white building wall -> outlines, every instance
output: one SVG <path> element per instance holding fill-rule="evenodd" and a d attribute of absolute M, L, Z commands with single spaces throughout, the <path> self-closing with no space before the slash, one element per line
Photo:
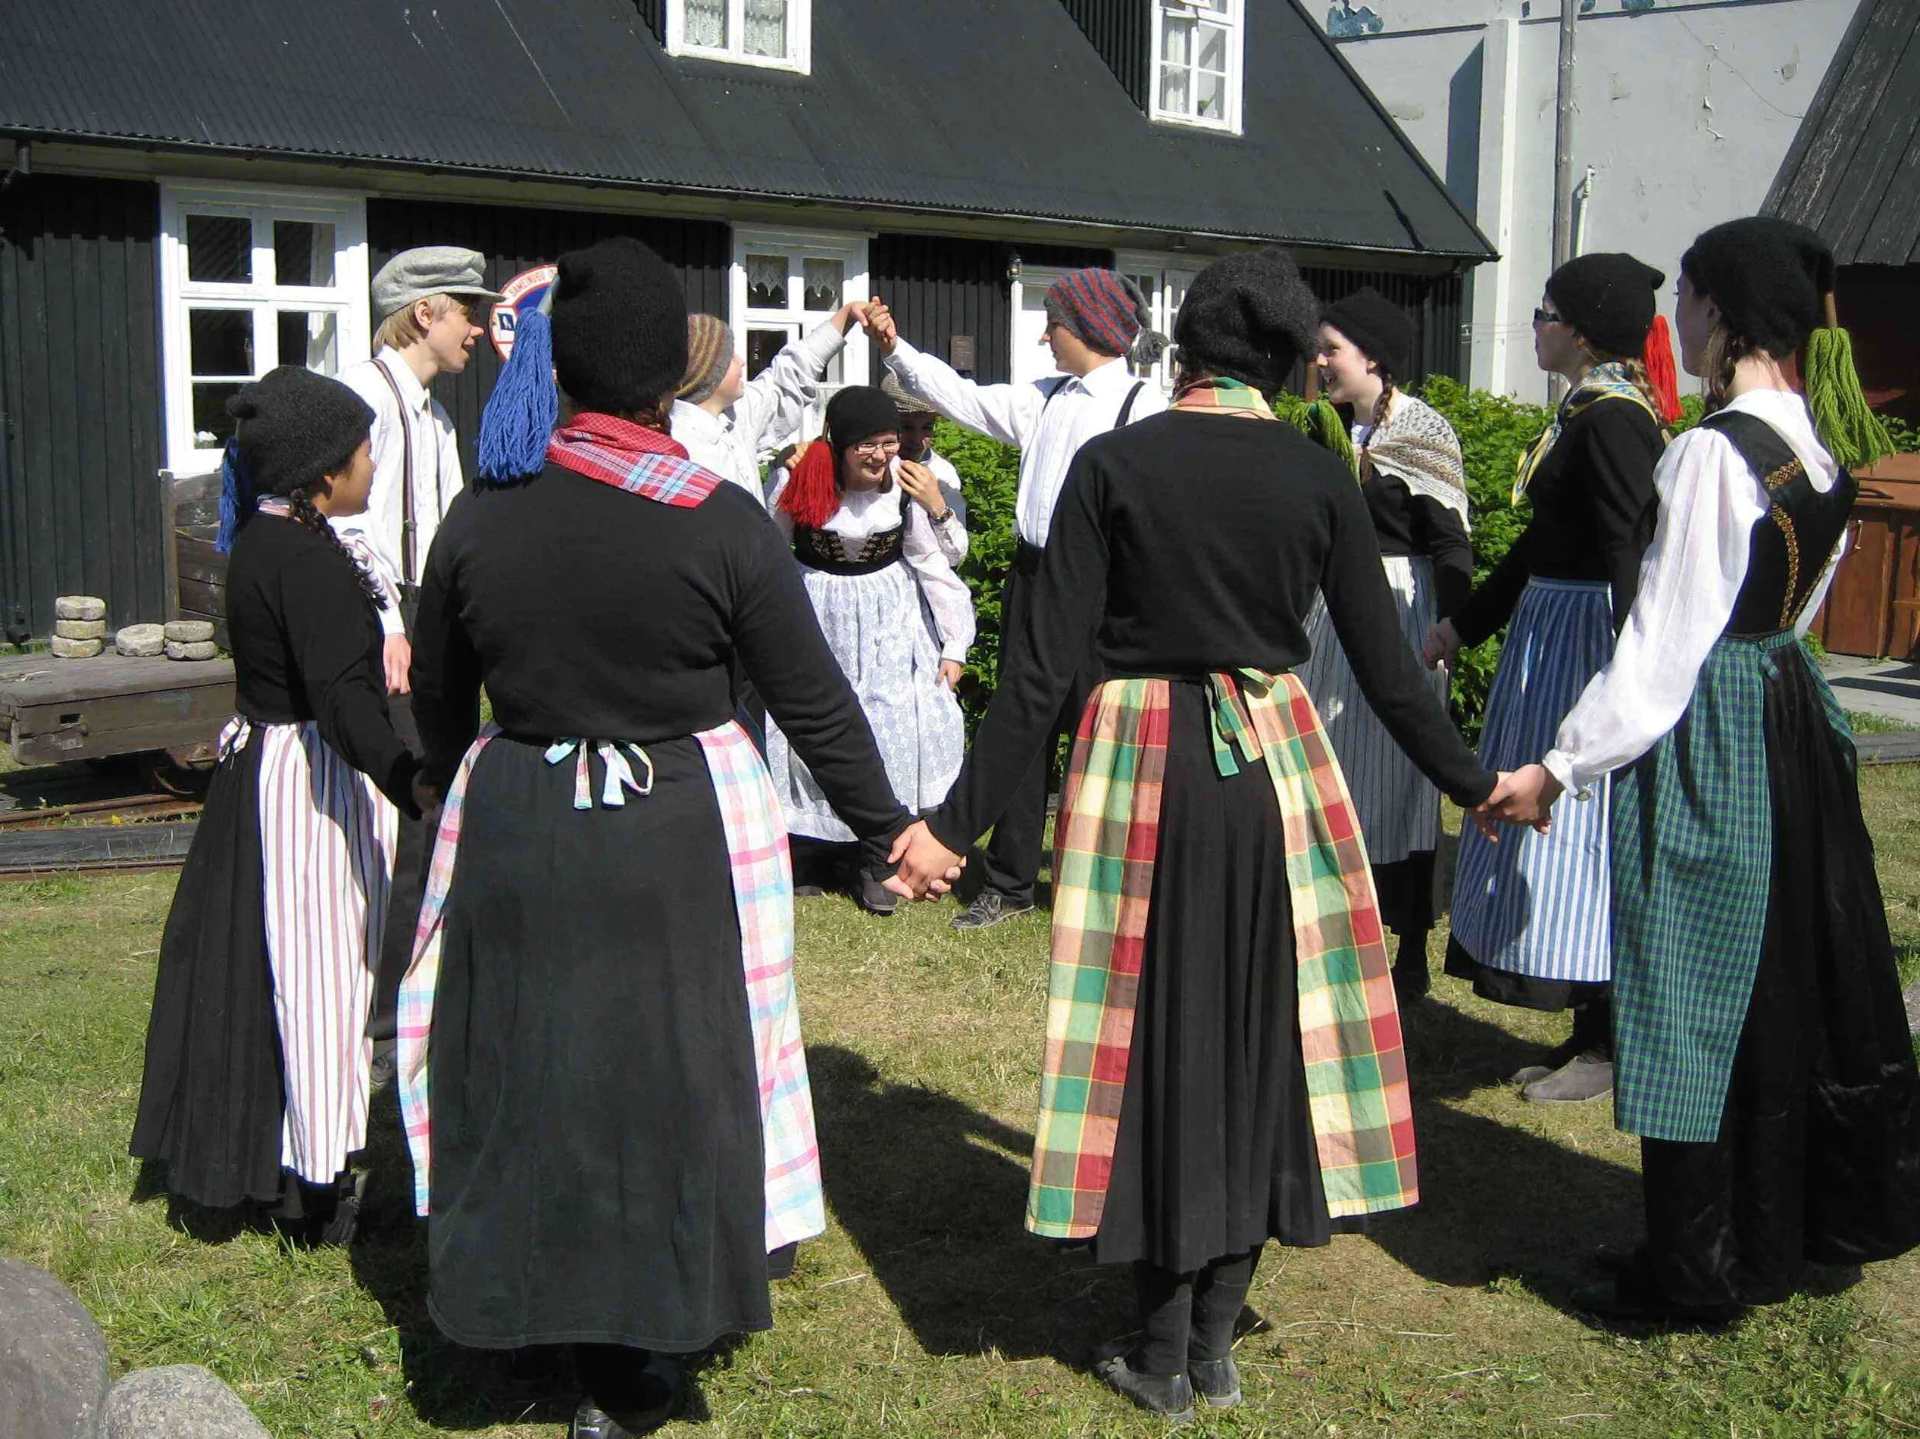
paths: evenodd
<path fill-rule="evenodd" d="M 1592 198 L 1584 207 L 1583 250 L 1627 250 L 1670 275 L 1661 306 L 1671 321 L 1677 260 L 1695 234 L 1714 223 L 1758 210 L 1859 0 L 1720 0 L 1625 10 L 1621 0 L 1599 0 L 1577 25 L 1573 179 L 1594 171 Z M 1473 383 L 1526 399 L 1544 400 L 1547 385 L 1532 361 L 1530 318 L 1551 267 L 1558 6 L 1548 0 L 1367 0 L 1371 8 L 1353 12 L 1340 5 L 1319 17 L 1334 33 L 1378 25 L 1377 31 L 1341 40 L 1341 51 L 1502 253 L 1501 263 L 1476 268 L 1470 350 Z"/>

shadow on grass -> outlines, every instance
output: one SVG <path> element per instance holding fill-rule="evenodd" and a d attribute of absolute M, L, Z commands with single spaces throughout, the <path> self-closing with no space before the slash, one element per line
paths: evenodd
<path fill-rule="evenodd" d="M 1131 1285 L 1125 1268 L 1096 1268 L 1082 1252 L 1065 1252 L 1022 1228 L 1032 1137 L 935 1090 L 885 1082 L 866 1057 L 837 1045 L 808 1048 L 808 1064 L 816 1102 L 827 1202 L 922 1347 L 931 1355 L 999 1354 L 1012 1360 L 1048 1355 L 1071 1367 L 1085 1367 L 1097 1342 L 1132 1327 Z"/>

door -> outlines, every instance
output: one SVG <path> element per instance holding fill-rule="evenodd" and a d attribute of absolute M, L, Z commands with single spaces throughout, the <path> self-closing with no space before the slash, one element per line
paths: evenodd
<path fill-rule="evenodd" d="M 1014 383 L 1031 383 L 1059 373 L 1045 342 L 1047 323 L 1044 299 L 1054 281 L 1069 272 L 1062 269 L 1033 267 L 1025 269 L 1016 283 L 1017 301 L 1013 315 L 1010 372 Z"/>

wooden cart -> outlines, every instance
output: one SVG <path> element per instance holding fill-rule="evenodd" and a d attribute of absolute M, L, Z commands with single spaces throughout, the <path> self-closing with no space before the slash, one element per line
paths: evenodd
<path fill-rule="evenodd" d="M 196 661 L 125 657 L 110 652 L 90 659 L 57 659 L 41 652 L 0 659 L 0 725 L 19 763 L 28 764 L 140 754 L 177 765 L 210 765 L 220 730 L 235 709 L 234 668 L 230 658 Z M 212 545 L 218 524 L 218 474 L 177 479 L 165 471 L 160 474 L 169 540 L 166 570 L 171 604 L 168 619 L 208 619 L 215 623 L 217 642 L 227 645 L 224 609 L 226 559 Z"/>
<path fill-rule="evenodd" d="M 1895 455 L 1860 473 L 1860 494 L 1848 527 L 1849 548 L 1839 567 L 1825 604 L 1810 630 L 1832 654 L 1910 659 L 1920 656 L 1920 455 Z"/>

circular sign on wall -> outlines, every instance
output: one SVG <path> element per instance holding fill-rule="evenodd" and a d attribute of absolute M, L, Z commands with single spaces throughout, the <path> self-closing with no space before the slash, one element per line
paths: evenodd
<path fill-rule="evenodd" d="M 491 342 L 501 362 L 506 362 L 511 354 L 520 317 L 539 307 L 557 276 L 557 266 L 549 264 L 535 267 L 517 274 L 503 287 L 502 299 L 493 306 L 489 328 Z"/>

